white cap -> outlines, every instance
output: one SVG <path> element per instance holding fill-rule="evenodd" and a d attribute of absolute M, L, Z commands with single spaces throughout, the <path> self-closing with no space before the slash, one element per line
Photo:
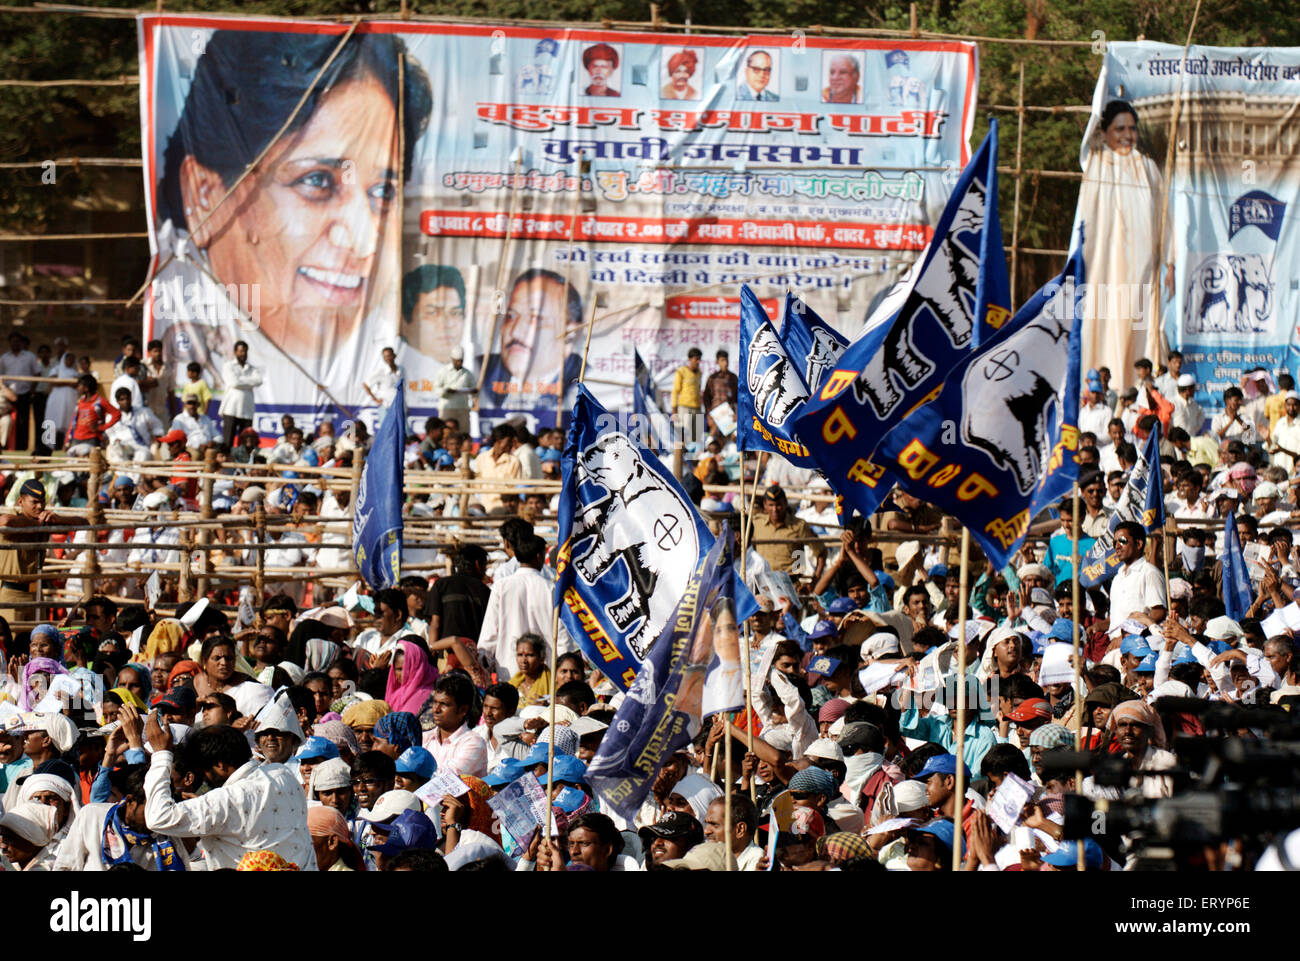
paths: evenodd
<path fill-rule="evenodd" d="M 1294 400 L 1300 400 L 1300 393 L 1294 390 L 1289 390 L 1283 394 L 1284 400 L 1296 399 Z"/>
<path fill-rule="evenodd" d="M 793 741 L 793 734 L 788 723 L 765 728 L 760 736 L 764 742 L 780 751 L 788 753 L 792 751 Z"/>
<path fill-rule="evenodd" d="M 876 658 L 886 654 L 897 654 L 901 652 L 899 638 L 894 634 L 883 632 L 879 632 L 870 636 L 862 644 L 860 650 L 862 659 Z"/>
<path fill-rule="evenodd" d="M 155 510 L 169 503 L 172 496 L 172 490 L 168 487 L 163 487 L 152 492 L 144 497 L 143 505 L 146 510 Z"/>
<path fill-rule="evenodd" d="M 917 810 L 926 806 L 927 802 L 925 782 L 917 780 L 907 780 L 893 786 L 894 801 L 896 810 L 902 812 Z"/>
<path fill-rule="evenodd" d="M 1196 377 L 1190 373 L 1182 373 L 1177 380 L 1177 388 L 1193 387 L 1196 386 L 1197 382 Z"/>
<path fill-rule="evenodd" d="M 464 349 L 458 345 L 453 347 L 449 353 L 450 359 L 464 360 Z"/>
<path fill-rule="evenodd" d="M 385 822 L 406 810 L 421 811 L 422 805 L 418 798 L 410 791 L 396 789 L 387 792 L 378 798 L 373 808 L 358 815 L 363 819 L 370 822 Z"/>
<path fill-rule="evenodd" d="M 1022 580 L 1032 576 L 1041 578 L 1053 584 L 1055 578 L 1050 569 L 1044 565 L 1037 563 L 1030 563 L 1020 567 L 1017 572 L 1017 577 Z"/>
<path fill-rule="evenodd" d="M 835 740 L 828 738 L 817 738 L 804 752 L 805 757 L 815 758 L 838 761 L 844 761 L 844 756 L 842 749 Z"/>
<path fill-rule="evenodd" d="M 311 790 L 315 792 L 324 791 L 338 790 L 351 786 L 351 770 L 349 765 L 340 758 L 330 758 L 315 765 L 311 772 Z"/>
<path fill-rule="evenodd" d="M 30 843 L 42 848 L 49 844 L 54 835 L 58 830 L 58 812 L 55 807 L 34 801 L 27 801 L 16 804 L 0 818 L 0 826 L 18 834 Z"/>
<path fill-rule="evenodd" d="M 295 711 L 287 697 L 282 696 L 268 701 L 255 716 L 256 724 L 253 731 L 255 739 L 260 733 L 271 730 L 277 730 L 296 737 L 301 744 L 305 738 Z"/>
<path fill-rule="evenodd" d="M 245 503 L 256 503 L 264 500 L 266 496 L 264 488 L 256 486 L 250 486 L 244 490 L 239 499 Z"/>
<path fill-rule="evenodd" d="M 569 726 L 581 737 L 582 737 L 602 731 L 607 729 L 609 725 L 592 717 L 580 716 Z"/>
<path fill-rule="evenodd" d="M 1279 498 L 1280 494 L 1278 487 L 1274 483 L 1265 481 L 1257 485 L 1253 492 L 1253 499 L 1257 501 Z"/>
<path fill-rule="evenodd" d="M 47 734 L 57 750 L 62 753 L 71 750 L 78 737 L 78 729 L 72 720 L 61 713 L 47 712 L 23 712 L 11 716 L 4 724 L 5 733 L 12 735 L 39 731 Z"/>
<path fill-rule="evenodd" d="M 1225 616 L 1219 616 L 1211 619 L 1207 622 L 1204 633 L 1206 637 L 1212 640 L 1235 640 L 1245 637 L 1243 630 L 1237 622 Z"/>

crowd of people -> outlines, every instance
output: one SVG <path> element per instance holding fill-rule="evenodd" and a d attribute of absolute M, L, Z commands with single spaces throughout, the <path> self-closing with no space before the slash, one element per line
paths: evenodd
<path fill-rule="evenodd" d="M 104 446 L 112 469 L 92 491 L 85 472 L 7 471 L 0 569 L 17 578 L 40 571 L 47 549 L 22 547 L 27 528 L 76 522 L 89 499 L 154 515 L 198 507 L 195 483 L 140 470 L 164 445 L 172 461 L 218 452 L 212 508 L 220 515 L 262 506 L 280 519 L 270 569 L 304 568 L 272 576 L 259 606 L 247 585 L 222 581 L 203 598 L 176 604 L 171 583 L 150 597 L 147 566 L 178 551 L 174 527 L 142 525 L 118 543 L 150 537 L 136 577 L 78 572 L 84 600 L 28 627 L 30 582 L 4 580 L 0 626 L 0 868 L 7 870 L 315 870 L 330 871 L 951 870 L 1120 870 L 1140 863 L 1132 835 L 1066 838 L 1067 797 L 1141 803 L 1197 788 L 1199 774 L 1180 739 L 1221 733 L 1196 705 L 1236 706 L 1258 721 L 1233 723 L 1231 737 L 1265 742 L 1300 693 L 1293 596 L 1300 582 L 1291 526 L 1300 514 L 1292 470 L 1300 449 L 1300 396 L 1288 378 L 1253 374 L 1224 395 L 1224 413 L 1207 420 L 1176 354 L 1158 377 L 1140 360 L 1130 390 L 1111 391 L 1108 371 L 1088 371 L 1082 408 L 1079 495 L 1035 519 L 1021 555 L 1003 570 L 969 556 L 966 635 L 960 637 L 961 579 L 950 522 L 918 499 L 897 491 L 877 517 L 837 525 L 819 478 L 770 456 L 750 478 L 764 493 L 751 517 L 737 494 L 704 489 L 742 467 L 712 416 L 700 432 L 698 469 L 683 471 L 682 485 L 716 531 L 727 518 L 746 549 L 743 567 L 762 608 L 745 627 L 753 679 L 745 712 L 708 717 L 694 740 L 665 761 L 639 810 L 619 812 L 586 775 L 626 697 L 553 621 L 557 494 L 493 490 L 471 497 L 466 513 L 498 518 L 495 544 L 457 543 L 389 589 L 328 589 L 308 572 L 347 567 L 349 539 L 308 518 L 347 519 L 347 493 L 320 489 L 280 467 L 346 465 L 369 435 L 285 422 L 271 445 L 251 430 L 252 408 L 238 397 L 264 375 L 238 352 L 216 419 L 199 370 L 178 414 L 155 408 L 149 358 L 123 357 L 110 404 L 85 373 L 62 446 Z M 562 434 L 503 422 L 475 444 L 460 419 L 431 417 L 407 443 L 407 465 L 507 481 L 558 477 Z M 1107 584 L 1075 594 L 1072 565 L 1107 529 L 1141 444 L 1159 421 L 1168 526 L 1156 531 L 1125 521 L 1111 531 L 1120 567 Z M 698 351 L 674 387 L 673 411 L 706 414 L 735 396 L 725 356 L 703 388 Z M 1230 620 L 1224 600 L 1224 517 L 1233 513 L 1248 563 L 1250 609 Z M 1201 844 L 1192 860 L 1211 869 L 1269 864 L 1268 839 L 1232 834 Z M 534 780 L 553 789 L 530 828 L 502 813 Z M 460 513 L 459 500 L 409 494 L 404 510 L 413 519 Z M 114 545 L 77 534 L 68 547 L 113 561 Z M 1108 777 L 1078 765 L 1075 746 L 1112 765 Z M 51 389 L 45 411 L 68 403 Z"/>

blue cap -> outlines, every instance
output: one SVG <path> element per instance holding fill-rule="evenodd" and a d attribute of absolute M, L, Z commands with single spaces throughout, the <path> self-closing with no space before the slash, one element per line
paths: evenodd
<path fill-rule="evenodd" d="M 427 780 L 431 778 L 437 769 L 437 762 L 433 755 L 423 747 L 413 746 L 406 749 L 397 759 L 395 763 L 396 773 L 414 774 Z"/>
<path fill-rule="evenodd" d="M 1233 649 L 1229 642 L 1222 640 L 1209 640 L 1206 645 L 1213 653 L 1217 655 Z"/>
<path fill-rule="evenodd" d="M 122 487 L 135 486 L 135 482 L 129 475 L 121 474 L 115 478 L 113 485 L 114 489 Z"/>
<path fill-rule="evenodd" d="M 1049 640 L 1073 642 L 1073 622 L 1067 618 L 1059 618 L 1052 624 L 1047 636 Z"/>
<path fill-rule="evenodd" d="M 955 755 L 945 753 L 930 757 L 921 771 L 912 777 L 916 780 L 926 780 L 935 773 L 955 776 L 957 769 L 957 759 Z M 966 775 L 967 783 L 969 783 L 969 770 L 963 763 L 963 770 Z M 951 837 L 948 843 L 951 847 Z"/>
<path fill-rule="evenodd" d="M 954 841 L 954 825 L 952 821 L 947 819 L 937 819 L 912 829 L 918 833 L 924 833 L 932 835 L 951 851 Z"/>
<path fill-rule="evenodd" d="M 587 765 L 576 757 L 556 751 L 554 762 L 554 781 L 575 784 L 584 782 L 586 778 Z"/>
<path fill-rule="evenodd" d="M 929 577 L 934 578 L 946 577 L 948 574 L 948 569 L 946 565 L 942 564 L 937 564 L 928 569 L 927 573 Z"/>
<path fill-rule="evenodd" d="M 808 636 L 814 640 L 826 637 L 835 637 L 838 632 L 836 625 L 831 621 L 823 619 L 818 621 Z"/>
<path fill-rule="evenodd" d="M 539 742 L 533 745 L 529 753 L 524 759 L 522 763 L 527 767 L 532 767 L 536 765 L 544 765 L 548 763 L 548 744 L 543 742 Z M 560 757 L 571 756 L 564 752 L 557 746 L 553 752 L 557 761 Z"/>
<path fill-rule="evenodd" d="M 551 448 L 541 448 L 536 452 L 540 462 L 557 461 L 561 460 L 561 452 Z"/>
<path fill-rule="evenodd" d="M 1146 639 L 1140 636 L 1131 635 L 1123 638 L 1120 649 L 1122 654 L 1131 655 L 1135 655 L 1140 658 L 1144 658 L 1153 653 Z"/>
<path fill-rule="evenodd" d="M 313 759 L 326 760 L 340 757 L 339 749 L 333 742 L 323 737 L 313 736 L 306 739 L 302 746 L 295 755 L 300 760 L 308 760 Z"/>
<path fill-rule="evenodd" d="M 1031 641 L 1033 653 L 1040 654 L 1045 650 L 1048 635 L 1042 632 L 1034 631 L 1029 631 L 1028 635 Z"/>
<path fill-rule="evenodd" d="M 435 850 L 438 842 L 438 836 L 433 824 L 425 814 L 411 810 L 403 810 L 388 826 L 389 831 L 386 841 L 382 844 L 374 846 L 370 850 L 387 855 L 395 855 L 410 849 Z"/>
<path fill-rule="evenodd" d="M 511 783 L 523 774 L 529 766 L 521 759 L 506 757 L 494 769 L 483 778 L 484 783 L 491 787 L 501 787 Z"/>
<path fill-rule="evenodd" d="M 1045 863 L 1057 867 L 1076 867 L 1078 862 L 1078 841 L 1062 841 L 1056 851 L 1044 855 L 1042 859 Z M 1086 869 L 1100 869 L 1104 863 L 1104 855 L 1097 842 L 1087 839 L 1082 842 L 1084 846 L 1084 861 Z"/>
<path fill-rule="evenodd" d="M 884 586 L 887 590 L 892 591 L 895 589 L 896 585 L 891 575 L 884 571 L 875 571 L 880 584 Z"/>
<path fill-rule="evenodd" d="M 571 814 L 578 810 L 587 800 L 587 795 L 579 788 L 570 786 L 562 789 L 556 793 L 553 804 L 567 814 Z"/>
<path fill-rule="evenodd" d="M 1148 653 L 1143 659 L 1133 670 L 1137 673 L 1154 673 L 1156 669 L 1157 658 L 1154 653 Z"/>
<path fill-rule="evenodd" d="M 809 663 L 807 671 L 809 685 L 815 685 L 821 677 L 833 675 L 840 666 L 841 660 L 825 655 L 818 655 Z M 813 680 L 814 674 L 817 679 Z"/>
<path fill-rule="evenodd" d="M 1189 652 L 1184 652 L 1173 659 L 1172 666 L 1177 666 L 1183 664 L 1200 664 L 1196 657 Z"/>
<path fill-rule="evenodd" d="M 841 596 L 835 599 L 829 606 L 829 613 L 833 615 L 841 615 L 849 613 L 858 609 L 858 605 L 850 598 Z"/>

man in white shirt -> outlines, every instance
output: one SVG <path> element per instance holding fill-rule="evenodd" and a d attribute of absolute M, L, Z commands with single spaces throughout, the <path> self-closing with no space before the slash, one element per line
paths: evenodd
<path fill-rule="evenodd" d="M 19 330 L 13 330 L 9 337 L 10 351 L 0 356 L 0 375 L 39 376 L 43 373 L 38 357 L 27 348 L 30 342 L 29 338 Z M 4 386 L 17 395 L 14 408 L 15 436 L 15 450 L 25 450 L 28 445 L 28 426 L 35 384 L 30 381 L 5 380 Z M 56 425 L 63 428 L 67 425 Z"/>
<path fill-rule="evenodd" d="M 1099 454 L 1104 446 L 1110 443 L 1107 427 L 1112 417 L 1112 410 L 1104 403 L 1102 383 L 1095 370 L 1089 370 L 1087 380 L 1087 395 L 1084 403 L 1079 406 L 1079 429 L 1081 433 L 1091 433 L 1096 437 Z"/>
<path fill-rule="evenodd" d="M 1196 401 L 1195 396 L 1197 384 L 1195 376 L 1191 374 L 1183 374 L 1178 378 L 1176 394 L 1172 396 L 1174 407 L 1171 417 L 1171 426 L 1180 427 L 1188 433 L 1189 437 L 1196 437 L 1202 432 L 1205 421 L 1204 411 Z"/>
<path fill-rule="evenodd" d="M 457 345 L 449 354 L 450 362 L 441 369 L 434 379 L 434 392 L 439 398 L 439 413 L 442 418 L 454 417 L 463 431 L 468 428 L 467 411 L 469 411 L 471 398 L 478 392 L 475 377 L 463 366 L 464 350 Z"/>
<path fill-rule="evenodd" d="M 120 418 L 105 434 L 108 444 L 106 455 L 111 463 L 149 460 L 152 444 L 163 435 L 164 429 L 158 419 L 148 407 L 136 407 L 130 391 L 124 386 L 115 391 L 114 400 L 121 414 Z"/>
<path fill-rule="evenodd" d="M 186 435 L 186 447 L 193 451 L 201 451 L 210 444 L 215 443 L 220 437 L 215 423 L 207 414 L 200 411 L 199 398 L 196 394 L 187 394 L 184 399 L 184 409 L 172 420 L 171 429 L 183 431 Z"/>
<path fill-rule="evenodd" d="M 305 568 L 312 565 L 316 553 L 303 534 L 277 527 L 268 527 L 267 536 L 269 543 L 275 545 L 266 550 L 264 563 L 266 568 Z M 279 581 L 274 578 L 287 575 L 268 575 L 267 594 L 283 593 L 292 598 L 297 605 L 302 606 L 306 582 L 301 579 Z M 245 564 L 256 565 L 256 555 L 249 551 Z M 284 511 L 276 509 L 267 513 L 284 515 Z"/>
<path fill-rule="evenodd" d="M 224 363 L 222 370 L 224 393 L 218 412 L 222 419 L 222 439 L 227 446 L 233 446 L 234 440 L 241 430 L 251 426 L 255 408 L 254 389 L 262 384 L 263 375 L 260 369 L 248 363 L 248 344 L 241 340 L 234 344 L 234 357 Z"/>
<path fill-rule="evenodd" d="M 1158 622 L 1163 619 L 1167 606 L 1163 573 L 1144 558 L 1146 535 L 1142 526 L 1134 522 L 1122 522 L 1114 530 L 1114 548 L 1116 556 L 1121 563 L 1110 584 L 1110 629 L 1112 634 L 1118 634 L 1121 624 L 1134 614 L 1146 614 Z"/>
<path fill-rule="evenodd" d="M 1166 398 L 1174 398 L 1178 389 L 1183 365 L 1183 356 L 1180 351 L 1175 350 L 1170 352 L 1168 359 L 1168 366 L 1166 371 L 1155 379 L 1155 388 Z"/>
<path fill-rule="evenodd" d="M 1272 464 L 1283 468 L 1291 475 L 1300 461 L 1300 393 L 1290 390 L 1284 396 L 1284 416 L 1277 421 L 1271 433 Z"/>
<path fill-rule="evenodd" d="M 139 357 L 130 356 L 123 360 L 124 369 L 122 374 L 113 380 L 109 393 L 110 398 L 115 398 L 120 390 L 126 389 L 130 393 L 133 406 L 138 409 L 144 407 L 144 395 L 139 383 L 140 367 Z"/>
<path fill-rule="evenodd" d="M 519 563 L 518 570 L 493 584 L 477 646 L 494 654 L 504 677 L 512 677 L 518 670 L 515 647 L 520 636 L 525 633 L 537 633 L 549 643 L 555 642 L 552 632 L 553 612 L 553 585 L 541 572 L 546 543 L 534 534 L 522 536 L 516 547 L 516 557 Z"/>
<path fill-rule="evenodd" d="M 294 774 L 282 764 L 262 763 L 253 758 L 247 736 L 231 727 L 220 726 L 196 730 L 187 738 L 185 748 L 211 790 L 197 797 L 178 802 L 173 800 L 171 788 L 173 744 L 170 726 L 160 725 L 158 712 L 152 712 L 146 724 L 145 735 L 154 752 L 145 781 L 146 804 L 145 817 L 149 830 L 183 838 L 199 837 L 196 855 L 208 870 L 235 868 L 246 853 L 270 850 L 303 870 L 316 871 L 317 865 L 306 819 L 306 795 Z"/>
<path fill-rule="evenodd" d="M 305 449 L 304 436 L 302 429 L 296 426 L 292 426 L 287 429 L 283 440 L 274 446 L 267 457 L 268 463 L 273 464 L 294 465 L 302 458 Z"/>
<path fill-rule="evenodd" d="M 376 372 L 363 383 L 363 389 L 378 407 L 382 409 L 392 405 L 396 396 L 397 385 L 403 379 L 403 370 L 397 365 L 395 351 L 390 347 L 384 347 L 381 353 L 382 362 Z"/>
<path fill-rule="evenodd" d="M 512 452 L 521 465 L 524 479 L 542 479 L 541 463 L 536 451 L 536 439 L 528 430 L 526 426 L 521 425 L 515 429 L 516 439 Z"/>
<path fill-rule="evenodd" d="M 1219 443 L 1229 439 L 1237 439 L 1247 445 L 1260 443 L 1261 437 L 1254 424 L 1242 414 L 1243 394 L 1240 388 L 1233 386 L 1224 391 L 1224 411 L 1214 416 L 1211 422 L 1211 431 Z"/>

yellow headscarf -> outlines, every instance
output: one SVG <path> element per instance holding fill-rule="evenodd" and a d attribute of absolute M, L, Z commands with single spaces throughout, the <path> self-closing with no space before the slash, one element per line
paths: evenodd
<path fill-rule="evenodd" d="M 115 687 L 109 691 L 115 694 L 121 699 L 123 704 L 128 704 L 139 710 L 147 710 L 147 705 L 139 696 L 129 689 L 124 687 Z"/>
<path fill-rule="evenodd" d="M 172 618 L 164 618 L 157 622 L 146 643 L 145 660 L 152 665 L 155 659 L 161 654 L 177 651 L 181 648 L 185 629 L 178 619 Z"/>
<path fill-rule="evenodd" d="M 390 706 L 384 700 L 372 699 L 351 704 L 342 714 L 342 720 L 345 725 L 351 728 L 362 728 L 373 727 L 380 718 L 391 712 Z"/>

